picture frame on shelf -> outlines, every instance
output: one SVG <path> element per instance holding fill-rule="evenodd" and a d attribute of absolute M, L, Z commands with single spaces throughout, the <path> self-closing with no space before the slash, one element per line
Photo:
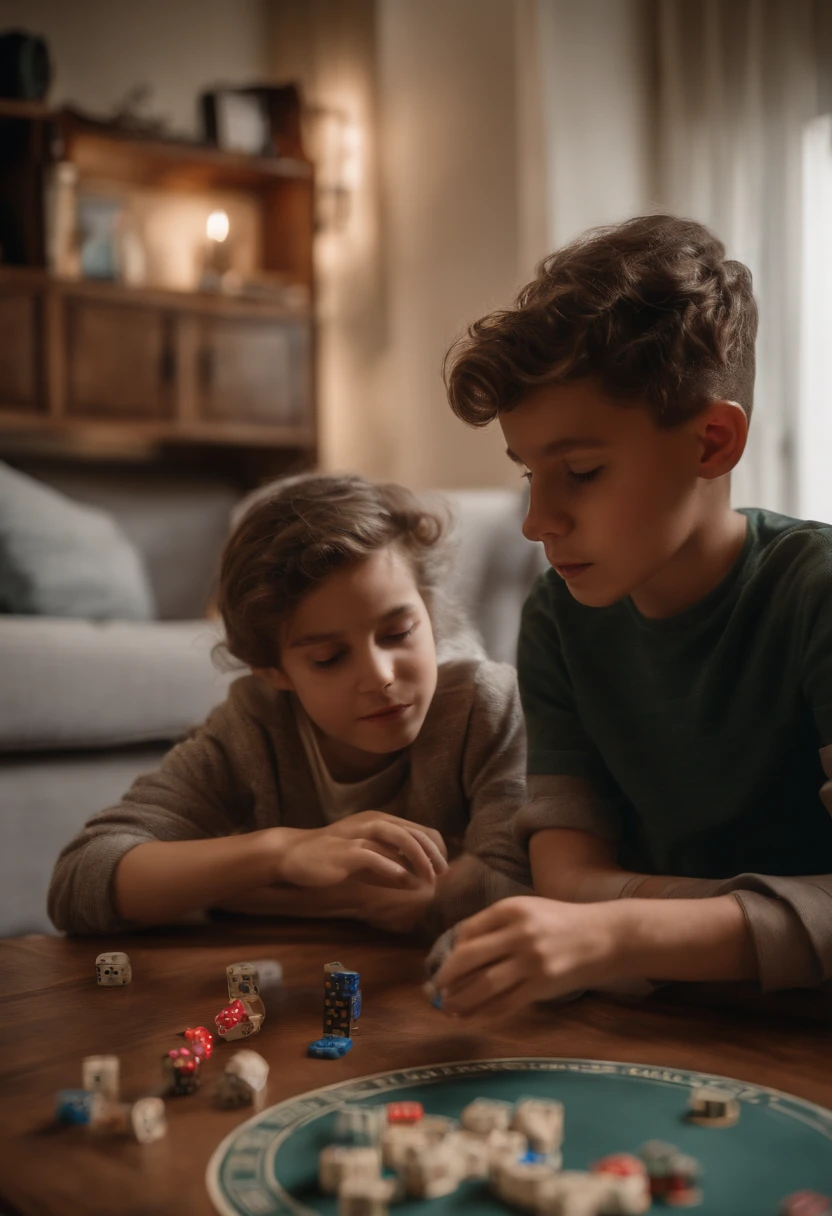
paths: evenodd
<path fill-rule="evenodd" d="M 201 95 L 206 140 L 224 151 L 243 153 L 256 156 L 274 154 L 272 143 L 268 107 L 262 93 L 255 90 L 221 89 Z"/>
<path fill-rule="evenodd" d="M 202 93 L 200 100 L 205 140 L 222 150 L 245 153 L 251 155 L 290 157 L 305 160 L 301 135 L 301 101 L 297 86 L 288 84 L 239 87 L 223 87 Z"/>

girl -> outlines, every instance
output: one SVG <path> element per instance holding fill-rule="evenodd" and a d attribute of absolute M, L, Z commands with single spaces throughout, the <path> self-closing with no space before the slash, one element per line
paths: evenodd
<path fill-rule="evenodd" d="M 360 477 L 306 475 L 277 482 L 253 500 L 227 542 L 221 564 L 219 602 L 229 653 L 250 669 L 202 726 L 170 752 L 157 772 L 138 778 L 120 804 L 93 817 L 58 858 L 49 893 L 49 913 L 57 928 L 76 933 L 98 933 L 166 922 L 209 906 L 256 914 L 353 917 L 393 930 L 408 931 L 424 917 L 451 856 L 462 849 L 473 857 L 450 883 L 456 915 L 528 888 L 528 864 L 511 831 L 512 815 L 525 799 L 525 738 L 514 669 L 479 658 L 437 660 L 436 641 L 447 643 L 462 619 L 442 589 L 448 555 L 446 521 L 399 486 L 374 484 Z"/>

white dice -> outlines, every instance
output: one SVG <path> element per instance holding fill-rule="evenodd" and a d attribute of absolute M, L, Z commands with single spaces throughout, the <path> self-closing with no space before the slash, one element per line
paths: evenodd
<path fill-rule="evenodd" d="M 132 971 L 129 956 L 123 952 L 110 952 L 99 954 L 96 959 L 96 978 L 99 986 L 121 986 L 130 983 L 132 978 Z"/>
<path fill-rule="evenodd" d="M 82 1084 L 84 1089 L 93 1092 L 101 1093 L 110 1100 L 117 1100 L 119 1095 L 119 1077 L 120 1069 L 119 1058 L 114 1055 L 89 1056 L 83 1060 L 82 1069 Z"/>

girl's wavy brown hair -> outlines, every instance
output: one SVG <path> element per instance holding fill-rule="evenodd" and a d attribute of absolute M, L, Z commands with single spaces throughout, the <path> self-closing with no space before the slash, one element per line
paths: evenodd
<path fill-rule="evenodd" d="M 592 229 L 546 258 L 538 267 L 535 279 L 521 290 L 511 308 L 490 313 L 473 324 L 445 356 L 445 380 L 452 409 L 463 420 L 479 428 L 515 406 L 536 386 L 590 378 L 611 398 L 647 405 L 659 427 L 672 427 L 697 414 L 712 399 L 738 402 L 749 417 L 752 413 L 757 315 L 750 272 L 742 262 L 726 260 L 724 244 L 699 222 L 664 214 L 641 216 L 617 225 Z"/>
<path fill-rule="evenodd" d="M 417 587 L 425 602 L 438 643 L 466 625 L 463 612 L 447 591 L 447 574 L 452 552 L 448 539 L 452 516 L 438 507 L 430 510 L 408 490 L 396 484 L 378 484 L 357 475 L 304 474 L 279 480 L 258 491 L 248 503 L 228 539 L 221 560 L 217 605 L 225 626 L 226 640 L 218 649 L 218 659 L 228 654 L 254 669 L 280 666 L 279 627 L 310 590 L 335 571 L 362 561 L 380 549 L 393 545 L 409 558 Z"/>

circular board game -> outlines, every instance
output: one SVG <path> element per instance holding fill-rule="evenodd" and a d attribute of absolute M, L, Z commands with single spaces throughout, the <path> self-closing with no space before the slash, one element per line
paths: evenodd
<path fill-rule="evenodd" d="M 523 1096 L 557 1098 L 565 1105 L 564 1169 L 585 1169 L 596 1159 L 615 1152 L 636 1152 L 646 1140 L 666 1140 L 701 1161 L 702 1203 L 693 1210 L 704 1216 L 776 1216 L 782 1197 L 805 1188 L 829 1194 L 832 1184 L 832 1112 L 784 1093 L 731 1079 L 652 1066 L 574 1059 L 520 1057 L 444 1064 L 382 1073 L 321 1088 L 265 1109 L 235 1128 L 211 1156 L 206 1175 L 208 1193 L 221 1216 L 337 1216 L 337 1198 L 320 1194 L 317 1184 L 317 1153 L 334 1139 L 335 1112 L 342 1103 L 382 1103 L 405 1100 L 421 1101 L 426 1113 L 458 1117 L 463 1107 L 479 1096 L 514 1101 Z M 464 1182 L 455 1194 L 431 1201 L 407 1199 L 390 1207 L 395 1216 L 465 1212 L 482 1216 L 510 1211 L 482 1182 Z M 731 1128 L 706 1128 L 685 1121 L 691 1088 L 713 1084 L 730 1091 L 740 1104 L 740 1122 Z"/>

